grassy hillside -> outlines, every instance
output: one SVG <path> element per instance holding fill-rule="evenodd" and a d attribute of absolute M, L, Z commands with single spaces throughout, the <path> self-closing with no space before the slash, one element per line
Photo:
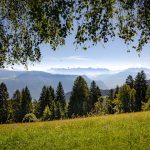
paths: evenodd
<path fill-rule="evenodd" d="M 36 123 L 16 124 L 4 125 L 0 125 L 0 150 L 7 149 L 16 150 L 14 149 L 23 150 L 31 150 L 29 149 L 38 150 L 36 149 L 43 150 L 47 149 L 58 150 L 63 150 L 67 149 L 70 150 L 77 149 L 90 150 L 94 149 L 103 150 L 103 149 L 110 150 L 108 149 L 115 150 L 123 150 L 121 149 L 130 150 L 128 149 L 137 150 L 150 150 L 150 112 L 143 112 L 139 113 L 135 113 L 116 115 L 97 117 L 93 117 L 82 119 L 77 119 L 57 121 L 45 122 Z"/>

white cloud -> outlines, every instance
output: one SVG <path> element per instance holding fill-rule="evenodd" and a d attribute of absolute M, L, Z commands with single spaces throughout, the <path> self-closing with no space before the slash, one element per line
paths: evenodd
<path fill-rule="evenodd" d="M 90 60 L 88 58 L 79 56 L 69 56 L 67 57 L 63 57 L 62 60 L 68 60 L 79 61 L 83 61 Z"/>

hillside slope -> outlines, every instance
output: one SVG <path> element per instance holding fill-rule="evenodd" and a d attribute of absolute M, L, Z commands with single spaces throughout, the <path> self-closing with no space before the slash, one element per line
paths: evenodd
<path fill-rule="evenodd" d="M 51 149 L 58 150 L 69 150 L 74 149 L 83 150 L 112 150 L 110 149 L 117 150 L 126 150 L 130 149 L 137 150 L 149 150 L 150 146 L 149 140 L 150 138 L 150 112 L 141 112 L 139 113 L 135 113 L 115 115 L 97 117 L 93 117 L 76 119 L 56 121 L 46 122 L 33 123 L 17 124 L 0 125 L 0 149 L 14 149 L 12 150 L 20 149 L 29 150 L 27 149 L 34 150 L 42 150 L 40 149 L 47 150 Z"/>

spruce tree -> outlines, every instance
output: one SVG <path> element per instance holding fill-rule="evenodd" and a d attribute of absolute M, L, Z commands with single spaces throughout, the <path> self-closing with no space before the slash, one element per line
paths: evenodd
<path fill-rule="evenodd" d="M 6 123 L 7 120 L 9 115 L 8 106 L 8 100 L 9 96 L 6 85 L 3 83 L 1 83 L 0 86 L 0 123 Z"/>
<path fill-rule="evenodd" d="M 14 120 L 15 122 L 19 122 L 22 121 L 21 114 L 21 101 L 22 97 L 20 91 L 18 90 L 17 89 L 13 95 L 12 102 L 13 114 Z"/>
<path fill-rule="evenodd" d="M 129 75 L 126 80 L 126 84 L 130 86 L 131 90 L 134 86 L 134 80 L 132 76 L 130 75 Z"/>
<path fill-rule="evenodd" d="M 23 120 L 23 117 L 27 114 L 32 112 L 32 100 L 30 92 L 27 86 L 22 90 L 22 94 L 21 107 L 21 116 Z"/>
<path fill-rule="evenodd" d="M 38 112 L 38 117 L 42 117 L 43 116 L 43 112 L 46 106 L 48 105 L 52 115 L 52 117 L 50 118 L 54 119 L 54 112 L 55 114 L 54 110 L 54 106 L 55 104 L 54 100 L 55 96 L 54 90 L 51 86 L 49 87 L 44 86 L 42 89 L 42 91 L 39 99 Z"/>
<path fill-rule="evenodd" d="M 90 93 L 88 106 L 89 108 L 89 112 L 93 110 L 94 108 L 94 104 L 99 100 L 97 99 L 101 96 L 101 92 L 98 86 L 97 86 L 95 81 L 92 81 L 91 84 L 90 89 Z"/>
<path fill-rule="evenodd" d="M 136 91 L 136 96 L 135 107 L 135 111 L 139 111 L 141 110 L 142 102 L 147 102 L 146 99 L 146 95 L 147 87 L 148 87 L 147 85 L 146 76 L 144 72 L 145 71 L 142 71 L 138 73 L 135 79 L 135 83 L 134 88 Z"/>
<path fill-rule="evenodd" d="M 73 115 L 78 115 L 83 116 L 81 115 L 86 115 L 88 111 L 88 104 L 89 94 L 89 90 L 87 84 L 85 80 L 82 76 L 79 76 L 79 78 L 78 76 L 74 82 L 73 88 L 71 93 L 68 109 L 68 114 L 70 118 Z"/>
<path fill-rule="evenodd" d="M 49 90 L 50 94 L 53 101 L 55 98 L 55 92 L 53 87 L 51 86 L 50 85 Z"/>
<path fill-rule="evenodd" d="M 42 91 L 40 95 L 39 101 L 38 112 L 38 117 L 42 117 L 43 113 L 44 110 L 47 104 L 46 100 L 46 96 L 47 90 L 46 86 L 43 86 Z"/>
<path fill-rule="evenodd" d="M 55 119 L 55 92 L 52 86 L 48 87 L 47 88 L 47 96 L 46 97 L 47 103 L 50 109 L 51 113 L 51 119 Z"/>
<path fill-rule="evenodd" d="M 56 101 L 59 102 L 61 107 L 62 111 L 65 111 L 66 102 L 65 97 L 64 90 L 62 85 L 61 82 L 59 82 L 57 87 L 56 94 Z"/>

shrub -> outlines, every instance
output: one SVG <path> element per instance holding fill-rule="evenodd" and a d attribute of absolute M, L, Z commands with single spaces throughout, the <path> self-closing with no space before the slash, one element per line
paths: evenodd
<path fill-rule="evenodd" d="M 30 114 L 26 114 L 23 119 L 22 122 L 36 122 L 37 120 L 36 116 L 32 113 L 28 113 Z"/>
<path fill-rule="evenodd" d="M 147 103 L 143 103 L 142 108 L 143 111 L 149 111 L 150 109 L 150 98 Z"/>

